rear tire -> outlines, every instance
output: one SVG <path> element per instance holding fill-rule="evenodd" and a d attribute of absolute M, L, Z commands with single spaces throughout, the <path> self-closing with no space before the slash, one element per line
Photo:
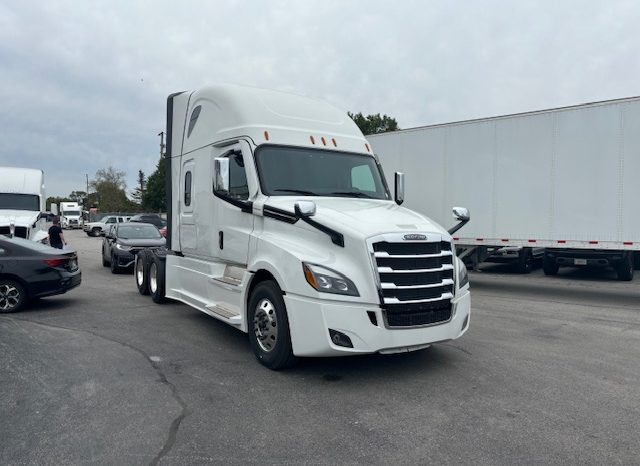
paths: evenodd
<path fill-rule="evenodd" d="M 523 274 L 527 274 L 531 272 L 533 263 L 533 259 L 531 251 L 529 248 L 522 248 L 519 254 L 517 265 L 517 272 Z"/>
<path fill-rule="evenodd" d="M 150 295 L 149 286 L 149 261 L 150 257 L 146 250 L 142 250 L 137 253 L 135 264 L 134 273 L 138 290 L 141 295 Z"/>
<path fill-rule="evenodd" d="M 270 369 L 277 370 L 289 367 L 295 363 L 297 357 L 293 355 L 288 318 L 282 292 L 276 283 L 272 281 L 266 281 L 258 284 L 251 293 L 248 309 L 248 326 L 250 343 L 254 353 L 259 362 Z"/>
<path fill-rule="evenodd" d="M 165 292 L 165 263 L 156 256 L 149 260 L 149 270 L 148 274 L 149 280 L 149 290 L 153 301 L 158 304 L 162 304 L 166 301 Z"/>
<path fill-rule="evenodd" d="M 9 313 L 18 311 L 24 306 L 27 301 L 27 296 L 25 291 L 21 284 L 16 281 L 8 279 L 0 279 L 0 313 Z"/>
<path fill-rule="evenodd" d="M 554 259 L 550 259 L 545 255 L 543 259 L 543 270 L 545 275 L 550 276 L 557 275 L 559 269 L 559 265 L 556 263 Z"/>
<path fill-rule="evenodd" d="M 618 280 L 625 281 L 629 281 L 633 280 L 634 273 L 633 254 L 631 253 L 627 253 L 622 257 L 624 257 L 622 262 L 616 266 L 617 276 L 618 274 Z"/>

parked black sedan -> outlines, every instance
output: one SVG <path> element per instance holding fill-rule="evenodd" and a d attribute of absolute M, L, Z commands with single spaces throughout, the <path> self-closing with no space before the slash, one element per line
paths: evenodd
<path fill-rule="evenodd" d="M 64 293 L 81 284 L 81 272 L 78 266 L 77 255 L 75 251 L 66 251 L 53 248 L 44 244 L 16 237 L 11 238 L 3 235 L 0 238 L 0 313 L 15 312 L 21 308 L 31 299 Z"/>
<path fill-rule="evenodd" d="M 165 246 L 166 240 L 161 236 L 157 227 L 151 224 L 145 223 L 123 223 L 113 225 L 108 232 L 104 233 L 102 249 L 102 262 L 105 267 L 110 266 L 112 273 L 117 273 L 122 269 L 132 267 L 135 259 L 135 253 L 142 248 L 151 247 L 158 247 Z"/>

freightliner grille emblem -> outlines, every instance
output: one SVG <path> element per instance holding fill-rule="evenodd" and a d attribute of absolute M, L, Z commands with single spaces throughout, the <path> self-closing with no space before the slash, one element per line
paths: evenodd
<path fill-rule="evenodd" d="M 407 234 L 403 236 L 404 240 L 425 240 L 427 239 L 426 235 L 418 234 Z"/>

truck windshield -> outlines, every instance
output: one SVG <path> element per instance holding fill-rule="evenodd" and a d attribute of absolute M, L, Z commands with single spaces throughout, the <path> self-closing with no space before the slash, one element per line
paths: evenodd
<path fill-rule="evenodd" d="M 80 214 L 80 212 L 78 211 L 65 211 L 64 210 L 63 215 L 68 216 L 79 216 Z"/>
<path fill-rule="evenodd" d="M 40 211 L 39 195 L 4 193 L 0 193 L 0 209 L 24 210 L 35 211 Z"/>
<path fill-rule="evenodd" d="M 390 199 L 374 158 L 368 155 L 324 150 L 268 146 L 264 146 L 255 151 L 262 192 L 269 196 L 282 196 L 297 195 L 351 197 L 378 199 Z"/>

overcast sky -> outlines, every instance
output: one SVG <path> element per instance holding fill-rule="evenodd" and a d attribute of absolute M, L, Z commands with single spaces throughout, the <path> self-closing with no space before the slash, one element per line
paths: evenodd
<path fill-rule="evenodd" d="M 236 83 L 290 91 L 330 101 L 342 109 L 366 113 L 386 113 L 396 118 L 402 128 L 640 95 L 640 2 L 634 1 L 367 1 L 332 0 L 252 1 L 36 1 L 0 0 L 0 164 L 44 169 L 48 195 L 65 195 L 85 188 L 85 175 L 110 165 L 127 172 L 128 189 L 134 189 L 138 168 L 150 175 L 159 158 L 159 132 L 164 130 L 166 96 L 171 93 L 217 82 Z"/>

